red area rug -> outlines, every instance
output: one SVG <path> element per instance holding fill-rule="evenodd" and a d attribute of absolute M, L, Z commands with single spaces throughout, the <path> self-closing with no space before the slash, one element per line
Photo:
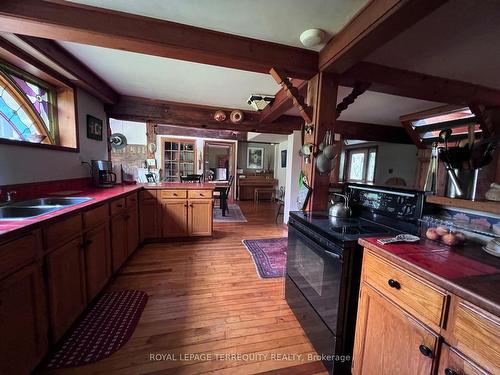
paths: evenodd
<path fill-rule="evenodd" d="M 144 292 L 133 290 L 123 290 L 104 293 L 97 301 L 84 315 L 72 331 L 64 337 L 57 350 L 46 363 L 46 369 L 52 369 L 74 367 L 96 362 L 108 357 L 123 346 L 129 339 L 133 333 L 148 299 L 148 295 Z"/>
<path fill-rule="evenodd" d="M 243 240 L 243 243 L 252 256 L 254 262 L 258 273 L 261 278 L 271 278 L 284 277 L 286 262 L 287 238 L 271 238 L 273 239 L 249 240 Z"/>

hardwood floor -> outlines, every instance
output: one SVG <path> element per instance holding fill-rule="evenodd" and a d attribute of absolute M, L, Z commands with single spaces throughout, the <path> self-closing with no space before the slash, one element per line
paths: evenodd
<path fill-rule="evenodd" d="M 54 371 L 55 374 L 195 374 L 206 373 L 229 374 L 327 374 L 321 362 L 310 360 L 307 355 L 316 353 L 284 299 L 282 279 L 259 279 L 249 253 L 242 244 L 242 239 L 268 238 L 286 236 L 286 226 L 274 224 L 275 206 L 267 201 L 255 205 L 251 202 L 239 202 L 240 206 L 249 223 L 214 223 L 214 239 L 201 239 L 197 241 L 147 245 L 139 249 L 120 271 L 108 288 L 114 290 L 129 288 L 147 291 L 149 299 L 136 330 L 127 344 L 107 359 L 87 366 Z M 215 355 L 219 355 L 219 359 L 213 359 Z"/>

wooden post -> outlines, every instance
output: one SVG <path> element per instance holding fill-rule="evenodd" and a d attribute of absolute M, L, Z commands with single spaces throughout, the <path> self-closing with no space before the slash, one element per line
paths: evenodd
<path fill-rule="evenodd" d="M 317 145 L 321 143 L 327 130 L 331 130 L 334 134 L 336 117 L 336 109 L 338 85 L 338 76 L 332 73 L 321 72 L 309 81 L 307 104 L 313 107 L 313 129 L 311 134 L 304 134 L 304 143 L 310 143 L 314 145 L 314 152 L 316 155 L 317 149 Z M 303 163 L 303 172 L 307 176 L 312 192 L 308 205 L 308 210 L 326 210 L 328 203 L 330 176 L 329 174 L 322 174 L 316 169 L 315 164 L 316 159 L 313 155 L 309 164 Z M 333 173 L 338 173 L 338 168 L 335 168 Z"/>
<path fill-rule="evenodd" d="M 152 122 L 148 121 L 146 125 L 147 144 L 146 146 L 147 156 L 148 159 L 154 159 L 155 157 L 155 153 L 150 151 L 150 147 L 148 146 L 151 144 L 155 144 L 156 146 L 156 132 L 155 130 L 156 124 Z"/>

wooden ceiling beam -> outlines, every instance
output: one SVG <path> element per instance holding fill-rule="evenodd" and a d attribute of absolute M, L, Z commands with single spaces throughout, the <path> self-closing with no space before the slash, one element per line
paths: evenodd
<path fill-rule="evenodd" d="M 178 126 L 165 125 L 159 124 L 161 125 L 156 125 L 155 133 L 159 135 L 172 136 L 188 136 L 202 138 L 208 138 L 229 140 L 246 141 L 247 139 L 247 132 L 244 132 L 225 130 L 199 129 L 195 128 L 189 128 Z"/>
<path fill-rule="evenodd" d="M 105 103 L 115 103 L 118 99 L 118 93 L 102 79 L 79 60 L 53 40 L 21 35 L 15 35 L 22 41 L 68 72 L 77 79 L 70 79 L 74 84 L 84 89 L 100 99 Z"/>
<path fill-rule="evenodd" d="M 333 37 L 321 51 L 319 55 L 319 70 L 337 73 L 342 73 L 390 40 L 426 16 L 446 2 L 448 0 L 435 0 L 431 1 L 419 0 L 387 0 L 383 1 L 370 1 L 338 34 Z"/>
<path fill-rule="evenodd" d="M 382 142 L 386 142 L 408 144 L 413 144 L 412 140 L 403 127 L 356 122 L 339 120 L 336 120 L 334 129 L 335 133 L 341 134 L 344 139 L 360 140 Z"/>
<path fill-rule="evenodd" d="M 469 83 L 427 75 L 367 62 L 360 62 L 341 75 L 340 82 L 341 85 L 353 87 L 358 82 L 362 82 L 371 83 L 370 90 L 394 95 L 444 103 L 466 106 L 473 103 L 495 106 L 500 105 L 500 90 L 493 89 Z"/>
<path fill-rule="evenodd" d="M 283 88 L 278 91 L 272 104 L 266 107 L 261 113 L 260 118 L 261 122 L 273 122 L 288 111 L 293 108 L 293 102 L 292 98 L 288 96 L 286 91 Z M 292 79 L 291 81 L 292 85 L 296 87 L 300 96 L 305 97 L 307 93 L 308 81 L 304 80 Z"/>
<path fill-rule="evenodd" d="M 194 62 L 262 73 L 268 73 L 271 68 L 277 66 L 286 68 L 292 78 L 309 79 L 318 72 L 318 52 L 284 45 L 215 31 L 137 15 L 67 2 L 31 0 L 1 0 L 0 5 L 0 31 L 64 41 L 74 42 Z"/>
<path fill-rule="evenodd" d="M 301 129 L 303 122 L 301 118 L 293 116 L 282 116 L 273 123 L 264 123 L 260 122 L 260 115 L 258 112 L 244 111 L 244 120 L 238 124 L 232 123 L 229 119 L 229 115 L 232 109 L 223 108 L 150 99 L 125 96 L 122 96 L 116 104 L 106 106 L 105 108 L 109 117 L 125 120 L 145 122 L 149 121 L 161 124 L 217 130 L 224 130 L 267 133 L 278 134 L 289 134 L 296 130 Z M 214 113 L 218 110 L 222 110 L 226 112 L 227 118 L 224 122 L 219 122 L 214 119 Z"/>

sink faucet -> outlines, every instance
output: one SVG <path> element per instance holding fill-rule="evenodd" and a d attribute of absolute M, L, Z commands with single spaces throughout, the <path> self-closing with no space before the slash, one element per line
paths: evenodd
<path fill-rule="evenodd" d="M 1 203 L 4 204 L 8 204 L 13 202 L 14 200 L 14 198 L 13 198 L 16 194 L 18 192 L 14 191 L 9 191 L 5 193 L 6 198 L 4 202 Z M 1 196 L 2 191 L 0 189 L 0 198 Z"/>

